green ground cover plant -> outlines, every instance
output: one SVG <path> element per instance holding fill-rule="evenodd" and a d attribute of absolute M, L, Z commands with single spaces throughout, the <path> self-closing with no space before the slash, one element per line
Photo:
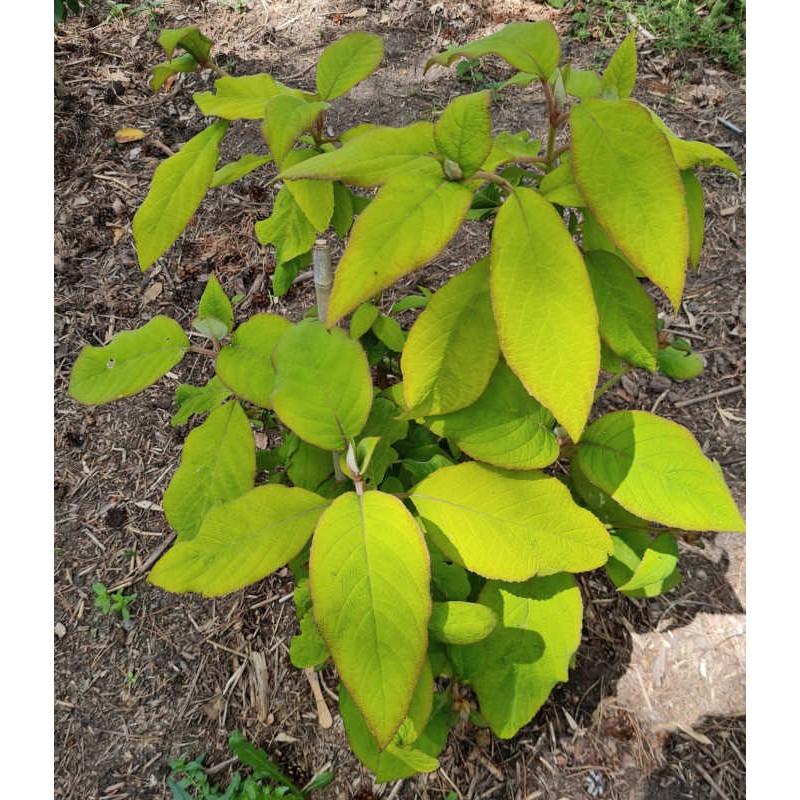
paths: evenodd
<path fill-rule="evenodd" d="M 596 402 L 627 370 L 640 369 L 687 381 L 704 367 L 687 342 L 664 336 L 648 286 L 678 308 L 687 270 L 697 266 L 703 241 L 704 203 L 698 168 L 739 169 L 727 155 L 707 143 L 680 139 L 650 110 L 632 98 L 638 64 L 633 36 L 625 38 L 601 74 L 562 63 L 560 40 L 550 22 L 514 23 L 489 36 L 433 56 L 426 68 L 497 56 L 513 71 L 498 92 L 536 88 L 547 104 L 547 127 L 542 133 L 493 131 L 490 90 L 457 96 L 434 121 L 395 127 L 362 124 L 331 136 L 325 115 L 331 105 L 377 69 L 383 57 L 382 40 L 366 32 L 353 32 L 325 48 L 317 64 L 314 92 L 285 86 L 266 73 L 232 78 L 213 63 L 211 42 L 196 28 L 163 31 L 160 40 L 168 60 L 153 71 L 154 91 L 174 72 L 213 68 L 216 88 L 193 96 L 206 117 L 218 118 L 159 166 L 132 226 L 140 268 L 147 270 L 176 242 L 207 192 L 259 170 L 272 170 L 278 190 L 269 215 L 254 226 L 258 241 L 275 249 L 274 293 L 285 293 L 299 270 L 313 262 L 317 299 L 316 315 L 296 323 L 266 312 L 238 321 L 235 307 L 212 274 L 200 300 L 191 336 L 165 315 L 80 353 L 71 375 L 70 394 L 85 405 L 115 402 L 148 387 L 186 358 L 212 358 L 215 375 L 204 384 L 178 387 L 173 425 L 193 424 L 162 504 L 177 539 L 148 577 L 165 590 L 215 596 L 237 591 L 288 564 L 294 576 L 298 630 L 289 653 L 297 668 L 320 668 L 331 658 L 340 676 L 339 707 L 352 750 L 383 782 L 433 770 L 454 721 L 453 692 L 459 684 L 471 686 L 480 708 L 475 718 L 508 739 L 533 718 L 557 683 L 566 681 L 580 642 L 583 602 L 575 574 L 602 568 L 625 596 L 655 597 L 679 584 L 678 539 L 689 531 L 744 531 L 744 523 L 718 466 L 683 426 L 641 410 L 599 413 Z M 468 219 L 485 220 L 489 248 L 436 292 L 410 295 L 384 314 L 380 295 L 404 276 L 435 259 Z M 219 145 L 231 125 L 242 120 L 261 120 L 264 149 L 220 166 Z M 347 240 L 333 277 L 324 236 Z M 408 333 L 399 326 L 392 312 L 422 308 Z M 255 447 L 255 429 L 281 442 L 267 451 Z"/>
<path fill-rule="evenodd" d="M 662 52 L 677 52 L 696 51 L 741 75 L 745 73 L 746 15 L 746 0 L 633 0 L 603 0 L 603 2 L 575 2 L 568 7 L 572 24 L 572 34 L 580 41 L 585 41 L 592 37 L 592 27 L 598 27 L 612 33 L 619 29 L 629 29 L 633 19 L 653 36 L 652 46 Z"/>
<path fill-rule="evenodd" d="M 92 589 L 95 595 L 95 607 L 99 609 L 106 615 L 116 612 L 120 614 L 123 621 L 130 621 L 131 613 L 129 606 L 138 599 L 138 594 L 124 595 L 124 588 L 110 593 L 104 584 L 100 582 L 96 582 L 92 584 Z"/>
<path fill-rule="evenodd" d="M 203 764 L 205 754 L 191 760 L 188 753 L 169 763 L 171 773 L 167 780 L 167 787 L 170 791 L 172 800 L 277 800 L 281 798 L 288 800 L 308 800 L 311 792 L 327 785 L 333 779 L 333 773 L 329 771 L 320 772 L 304 789 L 297 787 L 264 752 L 247 741 L 237 730 L 229 736 L 229 745 L 240 763 L 252 771 L 245 777 L 238 770 L 234 772 L 225 791 L 211 781 Z"/>

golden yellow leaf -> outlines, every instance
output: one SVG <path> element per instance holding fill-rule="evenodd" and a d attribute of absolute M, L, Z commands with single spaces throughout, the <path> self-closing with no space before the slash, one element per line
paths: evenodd
<path fill-rule="evenodd" d="M 139 129 L 129 127 L 125 127 L 115 132 L 114 138 L 117 143 L 122 144 L 140 140 L 148 135 L 147 133 Z"/>

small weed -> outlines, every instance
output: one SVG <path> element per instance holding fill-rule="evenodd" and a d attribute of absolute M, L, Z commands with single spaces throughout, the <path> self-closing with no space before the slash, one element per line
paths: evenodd
<path fill-rule="evenodd" d="M 188 753 L 169 763 L 171 773 L 166 782 L 174 800 L 276 800 L 281 797 L 290 800 L 308 800 L 309 793 L 328 784 L 333 778 L 333 772 L 322 772 L 304 789 L 298 788 L 268 757 L 264 751 L 248 743 L 240 733 L 234 731 L 228 741 L 234 753 L 241 763 L 253 770 L 251 775 L 243 778 L 238 771 L 234 773 L 228 786 L 224 791 L 209 781 L 204 765 L 205 753 L 190 761 Z"/>
<path fill-rule="evenodd" d="M 499 100 L 499 90 L 503 85 L 504 81 L 492 81 L 481 71 L 479 59 L 463 59 L 455 65 L 455 72 L 458 79 L 464 82 L 472 85 L 474 91 L 490 90 L 493 102 Z"/>
<path fill-rule="evenodd" d="M 133 9 L 131 3 L 119 2 L 111 2 L 110 7 L 109 14 L 106 21 L 119 17 L 125 16 L 132 17 L 143 13 L 147 14 L 148 39 L 153 42 L 159 23 L 156 11 L 163 5 L 163 0 L 142 0 L 141 4 Z"/>
<path fill-rule="evenodd" d="M 745 18 L 745 0 L 644 0 L 637 2 L 630 0 L 607 0 L 597 3 L 576 3 L 571 13 L 571 36 L 580 43 L 590 39 L 619 38 L 635 23 L 654 35 L 653 46 L 662 52 L 695 50 L 737 73 L 744 74 Z"/>
<path fill-rule="evenodd" d="M 130 615 L 129 605 L 139 597 L 137 593 L 130 595 L 125 595 L 123 589 L 119 589 L 111 595 L 104 584 L 100 582 L 96 582 L 91 586 L 95 594 L 95 607 L 99 608 L 103 613 L 108 614 L 115 612 L 119 613 L 124 621 L 129 621 Z"/>

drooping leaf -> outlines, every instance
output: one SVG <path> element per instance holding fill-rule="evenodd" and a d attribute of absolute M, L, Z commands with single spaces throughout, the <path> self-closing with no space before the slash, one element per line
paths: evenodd
<path fill-rule="evenodd" d="M 272 290 L 276 297 L 284 296 L 289 290 L 301 271 L 310 266 L 312 262 L 312 252 L 310 251 L 296 256 L 288 261 L 283 261 L 277 260 L 274 272 L 272 276 Z"/>
<path fill-rule="evenodd" d="M 585 70 L 570 66 L 565 77 L 565 87 L 568 94 L 579 99 L 585 99 L 599 95 L 602 90 L 602 81 L 600 77 L 597 73 L 591 70 Z"/>
<path fill-rule="evenodd" d="M 212 188 L 230 184 L 262 166 L 272 161 L 272 156 L 260 156 L 253 154 L 246 154 L 245 156 L 216 170 L 212 179 L 210 186 Z"/>
<path fill-rule="evenodd" d="M 403 352 L 406 340 L 406 335 L 396 320 L 380 313 L 372 323 L 371 329 L 378 339 L 391 351 L 398 353 Z"/>
<path fill-rule="evenodd" d="M 68 391 L 71 397 L 87 405 L 102 404 L 134 394 L 149 386 L 165 374 L 183 358 L 189 347 L 189 341 L 178 323 L 166 316 L 156 316 L 141 328 L 116 334 L 108 345 L 101 347 L 87 346 L 83 348 L 72 370 Z"/>
<path fill-rule="evenodd" d="M 175 402 L 179 410 L 171 419 L 170 424 L 174 426 L 186 423 L 192 415 L 200 414 L 212 411 L 224 402 L 231 394 L 231 390 L 215 375 L 203 387 L 186 384 L 179 385 L 175 392 Z"/>
<path fill-rule="evenodd" d="M 425 264 L 436 256 L 457 232 L 471 204 L 472 194 L 465 186 L 448 181 L 444 176 L 426 175 L 400 175 L 385 184 L 371 204 L 358 219 L 353 227 L 347 248 L 337 268 L 329 305 L 328 324 L 333 325 L 362 302 L 369 299 L 403 275 Z"/>
<path fill-rule="evenodd" d="M 699 166 L 706 167 L 720 167 L 727 170 L 741 178 L 741 173 L 733 159 L 721 150 L 708 143 L 700 141 L 689 141 L 681 139 L 673 134 L 669 134 L 668 139 L 676 164 L 680 170 L 689 170 Z"/>
<path fill-rule="evenodd" d="M 434 138 L 440 153 L 454 162 L 459 166 L 466 179 L 482 166 L 492 147 L 491 122 L 489 111 L 489 91 L 483 91 L 478 93 L 459 96 L 447 106 L 434 127 Z"/>
<path fill-rule="evenodd" d="M 285 86 L 266 73 L 236 77 L 226 76 L 215 81 L 216 93 L 204 92 L 194 94 L 193 99 L 205 116 L 217 116 L 227 120 L 240 119 L 263 119 L 266 114 L 266 102 L 277 95 L 286 94 L 300 97 L 303 93 Z"/>
<path fill-rule="evenodd" d="M 193 591 L 208 597 L 226 594 L 258 581 L 285 564 L 300 552 L 310 537 L 320 515 L 328 504 L 327 500 L 301 488 L 292 488 L 270 483 L 254 488 L 230 502 L 211 508 L 194 538 L 177 542 L 159 561 L 149 576 L 150 582 L 170 591 L 180 592 Z"/>
<path fill-rule="evenodd" d="M 537 75 L 541 79 L 548 79 L 553 70 L 557 67 L 560 55 L 560 41 L 554 26 L 548 21 L 538 22 L 512 22 L 497 32 L 462 46 L 453 46 L 427 61 L 425 72 L 435 63 L 447 66 L 459 57 L 476 58 L 491 54 L 499 56 L 517 69 Z"/>
<path fill-rule="evenodd" d="M 315 157 L 285 170 L 280 177 L 288 180 L 319 178 L 338 180 L 357 186 L 370 186 L 381 185 L 394 175 L 422 171 L 426 174 L 441 174 L 441 166 L 430 154 L 436 150 L 433 134 L 433 124 L 426 122 L 419 122 L 403 128 L 379 127 L 371 128 L 352 138 L 348 138 L 341 148 Z"/>
<path fill-rule="evenodd" d="M 427 626 L 431 605 L 428 586 L 430 578 L 429 559 L 422 534 L 413 518 L 399 499 L 376 491 L 368 491 L 361 497 L 351 492 L 338 497 L 320 519 L 312 542 L 310 566 L 310 584 L 316 622 L 336 664 L 339 674 L 381 749 L 389 744 L 407 714 L 422 670 L 427 644 Z"/>
<path fill-rule="evenodd" d="M 476 460 L 504 469 L 523 470 L 542 468 L 555 461 L 559 453 L 559 444 L 553 431 L 554 421 L 551 413 L 529 394 L 502 359 L 496 366 L 486 389 L 475 403 L 459 411 L 444 415 L 426 417 L 425 424 L 438 435 L 453 441 L 466 453 Z"/>
<path fill-rule="evenodd" d="M 285 263 L 311 250 L 318 235 L 318 231 L 300 207 L 288 187 L 284 186 L 278 193 L 270 217 L 255 224 L 255 233 L 260 243 L 265 244 L 270 243 L 276 247 L 276 258 L 279 263 Z"/>
<path fill-rule="evenodd" d="M 655 371 L 658 346 L 656 331 L 656 310 L 652 300 L 625 263 L 611 253 L 602 251 L 590 251 L 585 254 L 585 263 L 590 279 L 600 321 L 600 334 L 604 342 L 619 356 L 634 365 Z"/>
<path fill-rule="evenodd" d="M 358 306 L 351 317 L 349 329 L 351 338 L 358 339 L 369 331 L 375 321 L 380 315 L 380 308 L 369 302 L 365 302 Z"/>
<path fill-rule="evenodd" d="M 690 247 L 689 257 L 691 266 L 697 269 L 704 239 L 705 215 L 705 206 L 703 189 L 693 170 L 689 169 L 680 171 L 685 193 L 689 225 Z"/>
<path fill-rule="evenodd" d="M 666 347 L 658 350 L 657 356 L 658 370 L 671 378 L 678 380 L 688 380 L 700 375 L 705 367 L 705 363 L 702 357 L 692 351 L 684 339 L 670 344 Z M 686 346 L 675 346 L 683 341 Z"/>
<path fill-rule="evenodd" d="M 744 531 L 745 524 L 719 471 L 705 456 L 691 433 L 678 424 L 643 411 L 621 411 L 610 413 L 600 418 L 587 429 L 575 456 L 578 466 L 587 478 L 630 512 L 644 519 L 688 530 Z"/>
<path fill-rule="evenodd" d="M 494 629 L 497 624 L 497 618 L 493 610 L 483 604 L 458 601 L 448 601 L 446 602 L 434 602 L 429 623 L 429 631 L 432 638 L 445 643 L 458 645 L 469 644 L 485 639 Z"/>
<path fill-rule="evenodd" d="M 448 413 L 470 406 L 485 390 L 499 357 L 500 348 L 495 331 L 488 280 L 488 259 L 483 259 L 450 280 L 433 297 L 411 328 L 401 359 L 405 405 L 410 409 L 409 416 L 423 416 Z"/>
<path fill-rule="evenodd" d="M 505 201 L 498 214 L 492 234 L 491 257 L 491 288 L 494 312 L 501 349 L 508 364 L 531 394 L 550 411 L 575 441 L 579 439 L 591 407 L 599 369 L 600 354 L 597 313 L 588 276 L 581 254 L 552 205 L 531 189 L 519 188 Z M 557 309 L 557 313 L 540 314 L 530 313 L 533 308 Z"/>
<path fill-rule="evenodd" d="M 298 180 L 296 181 L 286 181 L 285 186 L 292 195 L 295 201 L 305 216 L 318 233 L 322 233 L 327 229 L 334 211 L 334 197 L 333 182 L 320 180 Z"/>
<path fill-rule="evenodd" d="M 374 72 L 383 58 L 383 40 L 378 36 L 362 31 L 352 31 L 324 49 L 318 62 L 316 76 L 316 84 L 319 96 L 325 101 L 341 96 L 351 88 Z"/>
<path fill-rule="evenodd" d="M 334 207 L 330 222 L 338 236 L 342 239 L 346 237 L 353 223 L 354 218 L 353 197 L 352 193 L 349 188 L 337 181 L 333 183 Z"/>
<path fill-rule="evenodd" d="M 311 611 L 309 609 L 300 620 L 301 633 L 293 637 L 290 643 L 289 654 L 292 665 L 299 669 L 311 668 L 318 669 L 325 663 L 330 656 L 329 652 L 319 633 Z"/>
<path fill-rule="evenodd" d="M 479 597 L 479 602 L 493 610 L 498 618 L 498 625 L 486 639 L 475 644 L 449 647 L 450 656 L 457 660 L 461 674 L 475 690 L 482 714 L 498 738 L 512 738 L 523 725 L 527 724 L 543 704 L 556 684 L 567 680 L 570 663 L 580 643 L 582 620 L 582 602 L 579 588 L 571 575 L 561 573 L 552 576 L 534 578 L 523 583 L 487 583 Z"/>
<path fill-rule="evenodd" d="M 283 334 L 291 327 L 291 323 L 281 316 L 264 313 L 255 315 L 237 327 L 230 339 L 230 343 L 221 349 L 216 358 L 216 372 L 224 384 L 241 398 L 264 408 L 270 408 L 270 399 L 275 379 L 274 370 L 270 359 L 273 349 Z"/>
<path fill-rule="evenodd" d="M 623 99 L 629 97 L 635 85 L 637 72 L 637 56 L 635 44 L 635 33 L 630 33 L 621 43 L 610 60 L 601 80 L 601 89 L 604 97 L 614 100 Z"/>
<path fill-rule="evenodd" d="M 180 56 L 155 66 L 149 83 L 153 92 L 157 92 L 171 76 L 177 73 L 190 73 L 196 71 L 200 65 L 196 59 L 189 53 L 185 53 Z"/>
<path fill-rule="evenodd" d="M 372 401 L 372 387 L 368 363 L 363 349 L 342 330 L 337 328 L 327 331 L 320 321 L 306 320 L 287 330 L 273 351 L 272 358 L 276 377 L 271 399 L 272 406 L 283 422 L 303 439 L 325 450 L 345 450 L 349 439 L 358 436 L 367 421 Z"/>
<path fill-rule="evenodd" d="M 328 103 L 320 102 L 310 102 L 303 98 L 288 94 L 278 94 L 267 100 L 265 120 L 262 124 L 262 131 L 277 164 L 281 166 L 287 153 L 291 150 L 300 135 L 311 128 L 321 113 L 330 107 Z"/>
<path fill-rule="evenodd" d="M 413 489 L 410 496 L 435 544 L 451 560 L 484 577 L 515 581 L 562 571 L 576 572 L 592 569 L 603 564 L 612 548 L 607 531 L 595 516 L 575 504 L 567 488 L 557 480 L 536 472 L 516 472 L 497 470 L 472 461 L 441 469 L 424 480 Z"/>
<path fill-rule="evenodd" d="M 653 122 L 649 112 L 632 99 L 614 101 L 597 99 L 589 99 L 571 109 L 572 144 L 572 163 L 575 179 L 590 209 L 605 231 L 626 257 L 660 287 L 676 308 L 682 293 L 689 250 L 689 227 L 683 185 L 667 139 Z"/>
<path fill-rule="evenodd" d="M 185 442 L 180 466 L 171 479 L 163 498 L 164 513 L 173 529 L 177 532 L 179 541 L 187 541 L 195 538 L 211 508 L 243 495 L 252 487 L 255 475 L 255 444 L 250 424 L 245 413 L 237 401 L 233 400 L 213 411 L 204 422 L 190 433 Z"/>
<path fill-rule="evenodd" d="M 158 40 L 168 58 L 172 58 L 174 52 L 178 47 L 182 48 L 192 55 L 199 63 L 205 64 L 208 60 L 213 42 L 207 37 L 203 35 L 197 27 L 189 26 L 178 29 L 166 29 L 161 32 Z"/>
<path fill-rule="evenodd" d="M 682 576 L 677 567 L 678 561 L 678 548 L 676 539 L 671 534 L 661 534 L 654 541 L 644 530 L 617 530 L 611 535 L 615 546 L 614 553 L 606 565 L 606 571 L 621 593 L 631 597 L 653 597 L 670 590 L 681 582 Z"/>
<path fill-rule="evenodd" d="M 410 743 L 401 742 L 399 735 L 382 750 L 367 726 L 363 716 L 345 687 L 340 684 L 339 691 L 339 707 L 345 727 L 348 742 L 356 756 L 374 773 L 378 783 L 398 780 L 438 769 L 439 763 L 427 746 L 424 750 L 416 746 L 416 742 Z M 410 712 L 403 725 L 410 722 Z M 425 683 L 430 687 L 430 681 Z"/>
<path fill-rule="evenodd" d="M 211 183 L 219 156 L 219 145 L 228 127 L 227 121 L 218 121 L 190 139 L 179 151 L 159 164 L 154 174 L 148 194 L 134 216 L 132 226 L 138 260 L 141 270 L 146 270 L 173 244 L 184 230 L 197 209 Z"/>

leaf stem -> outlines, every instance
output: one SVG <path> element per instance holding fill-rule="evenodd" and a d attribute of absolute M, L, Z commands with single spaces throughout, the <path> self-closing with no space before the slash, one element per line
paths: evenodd
<path fill-rule="evenodd" d="M 198 353 L 204 355 L 214 358 L 218 355 L 218 351 L 202 347 L 198 345 L 191 345 L 189 349 L 190 352 Z"/>
<path fill-rule="evenodd" d="M 502 177 L 495 174 L 479 170 L 474 173 L 471 177 L 478 178 L 498 185 L 508 193 L 513 194 L 515 190 L 512 184 Z"/>
<path fill-rule="evenodd" d="M 626 374 L 632 369 L 632 365 L 626 365 L 621 372 L 611 377 L 600 387 L 595 391 L 594 398 L 594 402 L 595 402 L 618 382 Z"/>

